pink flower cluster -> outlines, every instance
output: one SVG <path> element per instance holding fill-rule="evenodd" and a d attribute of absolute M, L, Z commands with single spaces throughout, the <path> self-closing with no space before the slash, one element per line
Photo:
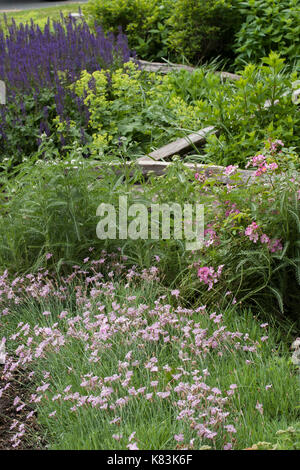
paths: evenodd
<path fill-rule="evenodd" d="M 258 168 L 255 173 L 255 176 L 260 176 L 265 173 L 269 171 L 270 172 L 272 172 L 278 169 L 278 164 L 275 162 L 267 163 L 267 158 L 264 154 L 259 154 L 259 155 L 252 157 L 246 166 L 247 169 L 250 165 L 254 167 L 258 167 Z"/>
<path fill-rule="evenodd" d="M 282 250 L 282 245 L 280 240 L 279 239 L 275 239 L 271 240 L 265 233 L 262 233 L 260 228 L 256 222 L 252 222 L 245 230 L 245 235 L 256 244 L 259 239 L 262 244 L 266 244 L 267 245 L 270 252 L 274 253 L 274 252 Z"/>
<path fill-rule="evenodd" d="M 217 283 L 222 273 L 222 272 L 224 265 L 220 265 L 217 270 L 216 273 L 213 267 L 201 267 L 198 269 L 198 273 L 197 273 L 200 280 L 200 281 L 209 286 L 207 290 L 211 290 L 214 284 Z"/>
<path fill-rule="evenodd" d="M 264 154 L 259 154 L 249 159 L 249 161 L 246 166 L 247 169 L 249 166 L 258 167 L 255 173 L 256 176 L 260 176 L 267 172 L 273 172 L 278 169 L 278 165 L 274 160 L 269 164 L 267 160 L 271 157 Z M 270 141 L 269 144 L 270 148 L 269 152 L 271 155 L 272 160 L 276 154 L 281 151 L 281 149 L 284 145 L 281 140 L 275 140 L 274 142 Z"/>
<path fill-rule="evenodd" d="M 5 385 L 0 390 L 0 395 L 6 392 L 14 378 L 15 372 L 21 370 L 32 383 L 32 392 L 28 403 L 17 397 L 14 403 L 17 415 L 25 406 L 29 409 L 25 424 L 16 419 L 12 424 L 12 445 L 17 448 L 25 435 L 35 409 L 43 410 L 43 406 L 48 405 L 48 420 L 64 419 L 63 410 L 68 406 L 70 413 L 82 420 L 85 413 L 97 414 L 99 422 L 108 423 L 111 428 L 112 441 L 130 450 L 139 449 L 139 438 L 136 431 L 128 432 L 129 415 L 138 414 L 140 407 L 152 408 L 151 413 L 158 409 L 163 410 L 165 406 L 174 409 L 176 419 L 170 436 L 176 446 L 179 442 L 186 448 L 196 448 L 208 442 L 215 447 L 230 449 L 234 446 L 237 422 L 231 412 L 232 397 L 237 391 L 237 384 L 231 384 L 226 390 L 221 390 L 207 369 L 201 368 L 201 363 L 207 356 L 216 355 L 219 359 L 228 354 L 241 355 L 249 364 L 260 343 L 251 339 L 251 335 L 238 331 L 228 331 L 219 312 L 208 313 L 205 306 L 192 309 L 180 306 L 173 307 L 165 302 L 166 296 L 162 295 L 151 304 L 139 303 L 130 290 L 134 279 L 147 283 L 156 281 L 157 269 L 140 272 L 132 268 L 126 269 L 121 259 L 104 253 L 99 260 L 92 261 L 82 269 L 76 265 L 73 273 L 62 279 L 59 285 L 53 281 L 48 272 L 41 270 L 39 274 L 17 277 L 10 282 L 7 271 L 0 278 L 0 304 L 6 316 L 19 305 L 41 304 L 47 314 L 39 316 L 42 323 L 31 324 L 20 321 L 16 330 L 7 340 L 15 353 L 8 357 L 2 374 Z M 76 351 L 84 351 L 82 358 L 85 372 L 79 375 L 75 365 L 63 362 L 65 371 L 58 383 L 44 366 L 33 372 L 33 365 L 42 361 L 45 365 L 50 354 L 60 360 L 73 344 Z M 221 275 L 223 266 L 219 266 L 216 272 L 210 267 L 199 268 L 199 278 L 211 288 Z M 110 373 L 101 373 L 101 366 L 107 353 L 114 363 Z M 172 347 L 172 358 L 177 358 L 176 366 L 167 363 L 165 355 L 159 353 L 167 347 Z M 72 311 L 68 302 L 69 292 L 75 292 L 76 304 Z M 61 313 L 55 315 L 52 308 L 54 298 L 56 305 L 61 303 Z M 124 283 L 128 292 L 127 296 L 118 292 L 120 282 Z M 121 344 L 123 349 L 122 355 L 116 356 L 114 347 Z M 178 298 L 179 292 L 173 290 L 172 294 Z"/>
<path fill-rule="evenodd" d="M 230 176 L 237 173 L 239 167 L 236 165 L 230 165 L 226 167 L 224 171 L 224 175 L 226 176 Z"/>
<path fill-rule="evenodd" d="M 219 236 L 218 238 L 216 231 L 213 229 L 211 224 L 208 224 L 207 226 L 208 228 L 204 230 L 204 238 L 205 238 L 204 242 L 204 246 L 207 247 L 212 246 L 210 245 L 217 246 L 220 244 Z"/>

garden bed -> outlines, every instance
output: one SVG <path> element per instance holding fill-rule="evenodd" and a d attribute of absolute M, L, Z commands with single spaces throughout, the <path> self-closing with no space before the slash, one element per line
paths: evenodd
<path fill-rule="evenodd" d="M 157 61 L 158 45 L 179 50 L 191 34 L 186 51 L 196 64 L 200 59 L 191 48 L 199 39 L 208 57 L 203 30 L 191 27 L 201 8 L 214 11 L 216 2 L 195 2 L 191 9 L 181 8 L 187 0 L 172 0 L 174 8 L 183 14 L 170 21 L 169 0 L 149 0 L 130 10 L 136 0 L 90 2 L 83 20 L 71 18 L 52 23 L 18 25 L 14 22 L 0 34 L 0 79 L 6 82 L 6 104 L 0 104 L 0 297 L 1 345 L 6 347 L 5 365 L 0 367 L 0 448 L 38 449 L 187 450 L 291 449 L 299 447 L 298 373 L 298 348 L 291 357 L 290 347 L 299 331 L 300 246 L 299 99 L 296 67 L 273 52 L 252 64 L 244 64 L 237 74 L 219 72 L 216 64 L 196 67 Z M 144 49 L 156 62 L 138 61 L 123 33 L 112 23 L 121 6 L 134 21 L 128 28 L 130 45 L 135 42 L 140 9 L 151 9 L 151 21 L 157 25 L 156 31 L 145 27 L 145 14 L 139 30 L 138 53 Z M 203 237 L 193 233 L 198 249 L 191 248 L 189 227 L 194 229 L 200 209 L 204 211 Z M 220 7 L 229 19 L 242 12 L 232 11 L 227 0 Z M 178 36 L 175 29 L 187 14 L 190 18 Z M 103 29 L 93 23 L 90 13 L 102 18 Z M 216 25 L 214 41 L 225 32 Z"/>

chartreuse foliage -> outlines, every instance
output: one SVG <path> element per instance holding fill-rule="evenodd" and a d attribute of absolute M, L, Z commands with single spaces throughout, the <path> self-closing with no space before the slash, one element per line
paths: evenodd
<path fill-rule="evenodd" d="M 294 145 L 299 151 L 300 119 L 298 109 L 292 99 L 293 91 L 293 84 L 297 79 L 297 74 L 286 72 L 283 59 L 273 52 L 259 66 L 248 64 L 241 72 L 241 78 L 234 82 L 224 82 L 219 75 L 202 68 L 192 73 L 183 70 L 163 77 L 153 73 L 149 74 L 142 71 L 131 62 L 122 69 L 112 72 L 110 79 L 104 71 L 92 73 L 82 72 L 80 80 L 76 82 L 74 89 L 76 93 L 84 102 L 90 113 L 88 132 L 93 135 L 93 143 L 91 149 L 93 156 L 107 154 L 133 157 L 148 152 L 154 147 L 158 147 L 178 136 L 212 125 L 219 131 L 217 135 L 210 136 L 204 150 L 193 158 L 205 163 L 211 161 L 220 164 L 238 163 L 245 165 L 247 157 L 258 151 L 266 138 L 282 138 L 288 146 Z M 63 130 L 63 121 L 58 129 Z"/>

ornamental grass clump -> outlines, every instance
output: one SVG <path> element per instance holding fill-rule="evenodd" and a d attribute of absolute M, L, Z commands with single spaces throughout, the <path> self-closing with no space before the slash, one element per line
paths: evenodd
<path fill-rule="evenodd" d="M 239 449 L 260 441 L 270 439 L 270 435 L 288 424 L 293 424 L 296 418 L 297 375 L 283 347 L 280 356 L 275 349 L 274 333 L 267 323 L 256 322 L 247 310 L 240 316 L 231 308 L 213 311 L 207 306 L 201 305 L 197 308 L 188 308 L 181 305 L 181 293 L 161 286 L 160 260 L 156 260 L 148 269 L 126 268 L 127 257 L 118 253 L 109 253 L 90 248 L 85 259 L 69 275 L 57 278 L 45 266 L 37 272 L 11 278 L 6 270 L 0 277 L 0 318 L 7 349 L 7 356 L 1 373 L 0 396 L 5 397 L 13 390 L 18 377 L 28 385 L 25 393 L 16 392 L 12 404 L 15 414 L 6 431 L 10 448 L 21 448 L 24 442 L 37 438 L 31 434 L 37 418 L 40 434 L 46 436 L 47 447 L 54 449 L 198 449 L 208 445 L 212 449 Z M 44 259 L 45 265 L 52 258 L 49 252 Z"/>

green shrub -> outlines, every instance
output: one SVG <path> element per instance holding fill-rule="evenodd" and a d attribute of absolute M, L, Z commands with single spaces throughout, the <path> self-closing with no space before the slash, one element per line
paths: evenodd
<path fill-rule="evenodd" d="M 127 36 L 130 48 L 134 49 L 140 58 L 156 59 L 168 55 L 166 44 L 168 32 L 167 26 L 165 21 L 170 15 L 170 10 L 174 0 L 91 0 L 83 9 L 84 13 L 90 18 L 91 25 L 95 21 L 103 27 L 105 31 L 112 31 L 116 34 L 120 26 Z"/>
<path fill-rule="evenodd" d="M 241 79 L 233 83 L 228 81 L 224 83 L 220 76 L 204 68 L 195 70 L 192 74 L 183 70 L 162 77 L 158 74 L 142 72 L 131 62 L 112 73 L 109 81 L 104 71 L 91 74 L 83 72 L 80 80 L 75 83 L 75 90 L 79 97 L 83 97 L 90 113 L 88 133 L 93 135 L 93 143 L 91 149 L 93 156 L 122 156 L 128 159 L 151 151 L 152 147 L 159 147 L 174 139 L 211 125 L 218 129 L 220 135 L 211 135 L 208 139 L 205 148 L 206 154 L 193 156 L 194 159 L 221 164 L 239 163 L 244 166 L 247 157 L 257 152 L 262 145 L 266 137 L 283 139 L 287 145 L 300 149 L 299 135 L 300 119 L 297 107 L 292 101 L 293 85 L 298 75 L 285 72 L 284 60 L 273 52 L 260 66 L 248 65 L 241 73 Z M 90 80 L 94 81 L 94 86 L 90 87 Z"/>
<path fill-rule="evenodd" d="M 246 16 L 246 20 L 237 34 L 235 46 L 235 51 L 237 55 L 236 63 L 240 64 L 245 61 L 258 62 L 262 57 L 267 55 L 272 51 L 277 51 L 290 62 L 300 60 L 300 13 L 299 0 L 250 0 L 246 2 L 242 2 L 240 11 L 243 16 Z"/>
<path fill-rule="evenodd" d="M 276 53 L 272 53 L 259 65 L 248 64 L 240 73 L 242 78 L 233 83 L 229 83 L 209 89 L 205 98 L 200 101 L 197 105 L 199 119 L 207 125 L 214 125 L 220 132 L 219 136 L 213 135 L 208 138 L 208 142 L 205 148 L 207 156 L 213 161 L 219 164 L 225 165 L 238 163 L 244 166 L 246 158 L 256 153 L 262 145 L 266 137 L 284 140 L 287 146 L 296 146 L 298 153 L 300 149 L 300 118 L 298 108 L 293 102 L 293 84 L 297 79 L 297 73 L 287 73 L 283 60 Z"/>
<path fill-rule="evenodd" d="M 271 314 L 300 323 L 298 303 L 299 299 L 300 273 L 300 197 L 299 174 L 299 158 L 292 149 L 285 149 L 283 142 L 278 139 L 274 142 L 268 141 L 259 154 L 250 159 L 250 165 L 256 168 L 254 179 L 245 186 L 236 186 L 240 181 L 236 167 L 232 166 L 227 167 L 224 173 L 229 176 L 229 185 L 221 186 L 212 181 L 200 181 L 200 191 L 211 190 L 213 203 L 210 208 L 207 204 L 205 224 L 209 229 L 207 233 L 207 242 L 202 253 L 198 255 L 199 259 L 199 266 L 224 266 L 219 283 L 207 292 L 207 302 L 214 302 L 226 285 L 230 295 L 236 298 L 242 304 L 249 302 L 268 310 Z"/>
<path fill-rule="evenodd" d="M 91 154 L 95 157 L 122 156 L 128 159 L 151 151 L 152 146 L 159 147 L 171 140 L 186 133 L 182 129 L 199 127 L 199 119 L 194 110 L 181 96 L 181 92 L 174 87 L 168 76 L 162 77 L 154 73 L 144 73 L 132 62 L 128 62 L 125 67 L 112 72 L 109 79 L 105 71 L 97 71 L 92 74 L 83 71 L 80 79 L 75 84 L 75 91 L 79 97 L 83 99 L 89 110 L 90 115 L 88 132 L 93 136 L 93 143 L 90 148 Z M 59 130 L 63 132 L 64 124 L 63 122 L 59 124 Z M 199 77 L 206 74 L 201 70 Z"/>
<path fill-rule="evenodd" d="M 237 7 L 239 2 L 235 0 L 177 0 L 172 11 L 172 16 L 168 19 L 167 23 L 170 28 L 170 33 L 168 37 L 168 42 L 171 49 L 175 51 L 178 55 L 183 55 L 192 62 L 202 62 L 218 56 L 227 57 L 232 57 L 232 53 L 231 49 L 233 44 L 235 34 L 239 29 L 242 22 L 242 16 Z"/>

